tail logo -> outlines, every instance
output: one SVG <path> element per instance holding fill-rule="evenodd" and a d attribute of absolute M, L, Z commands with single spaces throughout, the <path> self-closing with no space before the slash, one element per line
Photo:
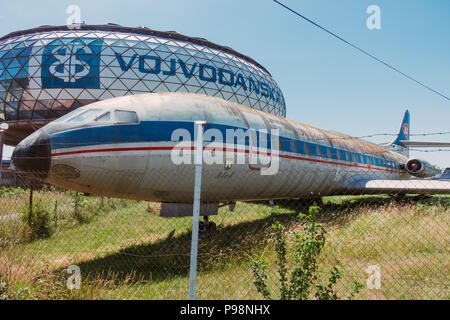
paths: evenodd
<path fill-rule="evenodd" d="M 408 123 L 404 123 L 402 127 L 403 132 L 407 140 L 408 138 L 409 140 L 409 127 Z"/>

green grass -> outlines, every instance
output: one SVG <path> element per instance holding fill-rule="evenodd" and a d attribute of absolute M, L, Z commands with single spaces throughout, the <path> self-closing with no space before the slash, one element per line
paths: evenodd
<path fill-rule="evenodd" d="M 55 232 L 48 238 L 30 241 L 20 236 L 0 249 L 0 281 L 7 281 L 9 298 L 78 299 L 184 299 L 188 296 L 189 264 L 192 218 L 159 218 L 158 205 L 154 204 L 150 211 L 147 202 L 106 200 L 102 207 L 98 198 L 83 197 L 82 212 L 90 218 L 81 223 L 73 217 L 73 195 L 56 192 L 36 193 L 36 198 L 45 198 L 51 209 L 57 200 L 57 209 L 52 211 L 56 222 Z M 371 290 L 365 287 L 356 298 L 361 299 L 448 299 L 449 241 L 449 228 L 450 197 L 446 196 L 401 201 L 393 200 L 387 196 L 324 197 L 319 221 L 327 231 L 327 243 L 320 259 L 321 272 L 326 273 L 337 263 L 344 274 L 338 285 L 340 296 L 347 296 L 355 279 L 365 285 L 368 275 L 365 270 L 370 265 L 379 265 L 382 275 L 380 290 Z M 253 254 L 264 255 L 265 261 L 274 261 L 271 226 L 276 219 L 285 225 L 288 231 L 301 230 L 296 217 L 299 212 L 307 212 L 308 206 L 304 201 L 275 201 L 275 206 L 271 207 L 264 203 L 238 203 L 234 212 L 230 212 L 227 207 L 220 208 L 218 215 L 210 218 L 219 226 L 215 234 L 200 235 L 197 286 L 197 299 L 261 299 L 253 284 L 249 261 Z M 68 291 L 63 283 L 68 276 L 64 271 L 68 265 L 79 265 L 82 273 L 82 290 Z M 27 232 L 22 220 L 0 221 L 1 238 Z M 276 287 L 277 275 L 274 266 L 268 280 L 269 286 Z M 26 202 L 22 195 L 8 195 L 10 203 Z M 21 290 L 21 297 L 16 293 Z"/>

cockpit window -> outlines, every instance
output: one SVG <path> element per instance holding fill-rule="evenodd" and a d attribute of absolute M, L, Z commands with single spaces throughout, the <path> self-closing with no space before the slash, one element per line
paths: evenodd
<path fill-rule="evenodd" d="M 132 111 L 115 110 L 115 119 L 117 123 L 138 123 L 138 118 L 136 112 Z"/>
<path fill-rule="evenodd" d="M 72 118 L 66 122 L 68 122 L 72 123 L 77 122 L 84 122 L 90 119 L 97 114 L 103 110 L 99 109 L 89 109 L 84 112 L 73 118 Z"/>
<path fill-rule="evenodd" d="M 111 120 L 111 117 L 110 112 L 108 112 L 98 117 L 95 121 L 102 122 L 106 122 Z"/>
<path fill-rule="evenodd" d="M 62 122 L 69 118 L 70 118 L 81 112 L 85 110 L 86 109 L 80 108 L 79 108 L 75 110 L 66 114 L 63 116 L 55 120 L 54 122 Z"/>

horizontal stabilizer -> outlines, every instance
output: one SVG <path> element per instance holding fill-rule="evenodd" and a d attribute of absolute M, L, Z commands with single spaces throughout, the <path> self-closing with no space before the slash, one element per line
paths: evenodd
<path fill-rule="evenodd" d="M 439 178 L 439 179 L 444 180 L 450 180 L 450 168 L 446 168 L 442 173 L 440 177 Z"/>
<path fill-rule="evenodd" d="M 415 180 L 362 180 L 353 182 L 351 185 L 347 186 L 348 191 L 355 192 L 379 194 L 384 193 L 395 193 L 428 194 L 450 194 L 450 181 L 442 180 L 423 180 L 419 179 Z"/>
<path fill-rule="evenodd" d="M 450 142 L 428 142 L 416 141 L 404 140 L 400 140 L 399 142 L 402 146 L 409 147 L 450 147 Z"/>

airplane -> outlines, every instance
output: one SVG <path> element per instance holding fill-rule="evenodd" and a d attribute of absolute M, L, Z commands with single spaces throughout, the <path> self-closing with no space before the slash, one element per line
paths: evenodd
<path fill-rule="evenodd" d="M 11 159 L 15 168 L 51 184 L 85 193 L 113 197 L 162 202 L 161 216 L 192 216 L 195 164 L 193 158 L 197 133 L 196 120 L 206 121 L 203 127 L 203 160 L 201 204 L 200 214 L 205 217 L 205 224 L 209 215 L 217 214 L 219 204 L 229 204 L 231 210 L 236 201 L 305 198 L 312 198 L 330 195 L 378 194 L 393 193 L 434 194 L 450 194 L 450 180 L 411 180 L 410 177 L 430 178 L 437 173 L 427 161 L 409 158 L 409 147 L 420 144 L 409 139 L 410 114 L 406 111 L 397 137 L 393 142 L 379 145 L 334 132 L 317 128 L 219 98 L 199 94 L 166 92 L 131 95 L 104 100 L 77 109 L 39 129 L 23 140 L 15 148 Z M 450 143 L 430 143 L 426 145 L 446 146 Z"/>

